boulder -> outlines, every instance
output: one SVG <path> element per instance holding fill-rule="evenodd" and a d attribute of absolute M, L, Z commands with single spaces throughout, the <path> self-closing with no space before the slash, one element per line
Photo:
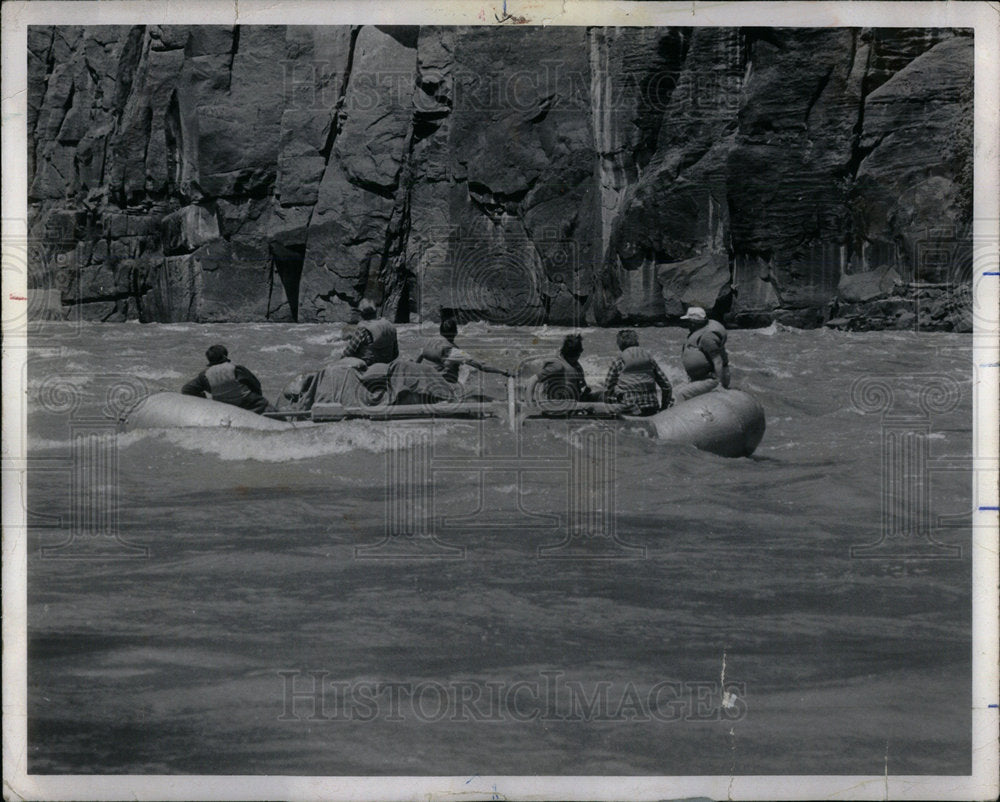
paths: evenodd
<path fill-rule="evenodd" d="M 694 305 L 709 309 L 714 307 L 719 298 L 727 294 L 731 278 L 731 274 L 728 255 L 724 253 L 706 253 L 684 261 L 657 265 L 656 277 L 661 289 L 663 299 L 668 304 L 675 302 L 673 309 L 684 308 Z"/>

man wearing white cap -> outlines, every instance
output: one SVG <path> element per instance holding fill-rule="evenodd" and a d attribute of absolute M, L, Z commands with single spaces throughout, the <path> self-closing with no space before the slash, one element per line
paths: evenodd
<path fill-rule="evenodd" d="M 705 309 L 692 305 L 680 319 L 687 323 L 689 334 L 682 348 L 682 362 L 689 379 L 689 383 L 678 388 L 675 401 L 680 402 L 713 390 L 721 383 L 724 388 L 728 388 L 730 384 L 730 374 L 725 346 L 727 335 L 725 327 L 717 321 L 708 319 Z"/>

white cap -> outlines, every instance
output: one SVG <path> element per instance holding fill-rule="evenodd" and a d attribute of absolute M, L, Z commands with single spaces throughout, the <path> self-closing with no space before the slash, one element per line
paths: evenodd
<path fill-rule="evenodd" d="M 687 313 L 680 318 L 682 320 L 707 320 L 707 315 L 704 309 L 696 306 L 688 307 Z"/>

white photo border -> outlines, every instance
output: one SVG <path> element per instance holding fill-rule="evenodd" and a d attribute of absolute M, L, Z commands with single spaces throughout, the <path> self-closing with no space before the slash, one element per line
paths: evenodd
<path fill-rule="evenodd" d="M 972 559 L 973 597 L 972 771 L 970 776 L 680 776 L 662 777 L 476 776 L 474 765 L 461 777 L 101 776 L 27 774 L 26 623 L 26 527 L 24 522 L 26 415 L 23 381 L 27 336 L 23 328 L 5 323 L 23 313 L 26 278 L 21 271 L 5 273 L 3 284 L 3 766 L 5 799 L 122 799 L 147 800 L 204 799 L 384 800 L 509 799 L 649 800 L 700 796 L 719 799 L 994 799 L 998 793 L 998 472 L 998 288 L 996 243 L 1000 241 L 1000 125 L 1000 6 L 990 2 L 623 2 L 536 0 L 529 2 L 390 2 L 336 2 L 237 0 L 64 2 L 42 1 L 2 3 L 2 137 L 4 265 L 8 265 L 8 237 L 26 237 L 27 201 L 26 151 L 27 71 L 26 33 L 28 25 L 179 24 L 287 24 L 290 19 L 316 24 L 482 25 L 481 10 L 489 21 L 505 12 L 526 17 L 529 25 L 784 26 L 966 27 L 975 29 L 975 242 L 995 244 L 975 264 L 996 280 L 976 282 L 977 306 L 985 312 L 977 316 L 972 357 L 984 380 L 976 384 L 973 411 L 974 460 L 988 469 L 975 471 Z"/>

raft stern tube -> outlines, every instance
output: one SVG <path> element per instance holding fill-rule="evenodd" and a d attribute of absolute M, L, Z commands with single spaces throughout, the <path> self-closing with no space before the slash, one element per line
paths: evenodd
<path fill-rule="evenodd" d="M 692 446 L 724 457 L 741 457 L 750 456 L 762 440 L 765 429 L 765 417 L 763 407 L 754 397 L 742 391 L 719 389 L 696 397 L 651 416 L 641 417 L 621 415 L 621 406 L 607 403 L 554 401 L 537 403 L 526 409 L 524 423 L 536 423 L 543 420 L 562 419 L 585 420 L 607 418 L 622 420 L 627 423 L 627 428 L 664 442 Z"/>
<path fill-rule="evenodd" d="M 726 457 L 746 457 L 752 455 L 762 439 L 766 428 L 764 409 L 757 399 L 745 392 L 734 389 L 716 389 L 667 409 L 649 418 L 655 425 L 657 438 L 664 442 L 689 445 Z"/>

